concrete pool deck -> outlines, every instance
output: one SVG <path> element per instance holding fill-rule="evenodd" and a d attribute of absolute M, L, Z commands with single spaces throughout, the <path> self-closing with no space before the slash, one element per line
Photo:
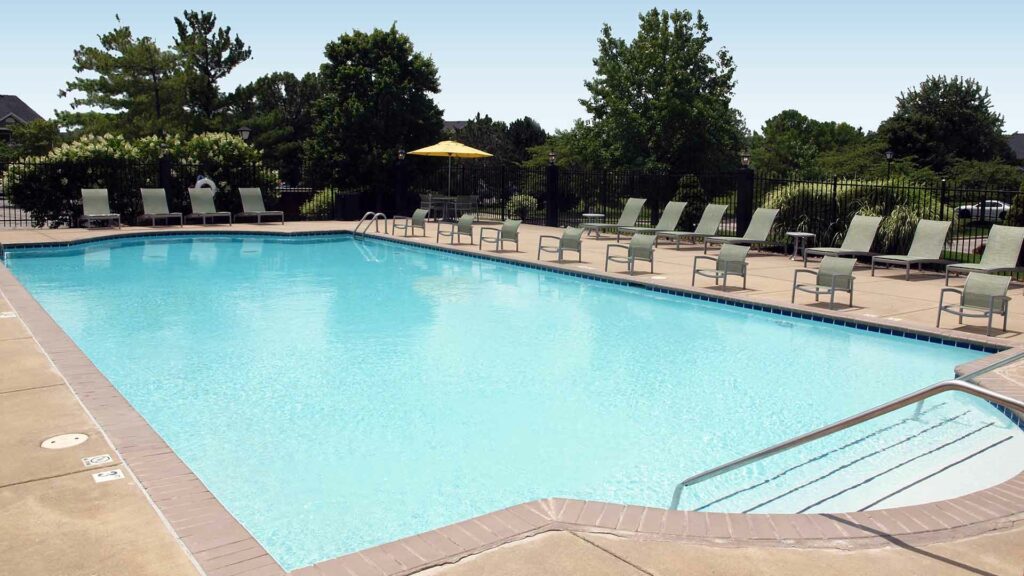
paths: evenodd
<path fill-rule="evenodd" d="M 138 415 L 3 267 L 0 271 L 0 357 L 8 368 L 0 377 L 0 453 L 6 464 L 0 471 L 0 558 L 12 574 L 89 574 L 93 573 L 251 575 L 284 573 Z M 942 503 L 854 515 L 748 515 L 704 514 L 558 499 L 529 503 L 295 571 L 302 576 L 340 574 L 408 574 L 445 563 L 424 573 L 451 574 L 489 573 L 670 574 L 681 568 L 732 573 L 828 571 L 853 574 L 880 568 L 899 573 L 1021 573 L 1024 562 L 1024 474 L 999 486 Z M 933 331 L 935 305 L 942 280 L 932 275 L 906 283 L 895 269 L 872 279 L 866 270 L 857 270 L 856 308 L 833 316 L 927 332 L 986 345 L 1018 346 L 1024 343 L 1024 303 L 1011 303 L 1010 332 L 989 340 L 973 328 Z M 0 230 L 0 245 L 63 243 L 119 234 L 194 232 L 308 233 L 352 230 L 353 222 L 310 222 L 281 225 L 126 229 L 119 231 L 51 230 Z M 750 291 L 709 290 L 701 292 L 787 307 L 792 270 L 800 266 L 779 255 L 751 256 Z M 680 250 L 658 249 L 655 277 L 638 273 L 632 280 L 688 290 L 692 257 L 699 249 Z M 1024 365 L 1018 364 L 984 375 L 982 385 L 1024 399 Z M 585 239 L 582 264 L 568 262 L 560 266 L 577 273 L 600 274 L 606 240 Z M 535 263 L 537 236 L 557 230 L 524 225 L 521 253 L 504 252 L 499 257 Z M 55 452 L 38 448 L 43 438 L 66 432 L 85 432 L 91 439 L 74 448 Z M 126 479 L 94 483 L 92 473 L 121 469 Z M 107 464 L 85 469 L 82 457 L 110 454 Z M 435 246 L 431 223 L 427 239 L 412 242 Z M 627 280 L 619 265 L 608 276 Z M 794 309 L 828 313 L 820 308 L 800 307 Z M 456 250 L 479 252 L 466 245 Z"/>

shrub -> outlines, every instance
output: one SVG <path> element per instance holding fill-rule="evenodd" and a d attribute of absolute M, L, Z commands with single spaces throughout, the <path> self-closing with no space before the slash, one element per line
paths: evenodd
<path fill-rule="evenodd" d="M 699 180 L 695 175 L 690 174 L 682 176 L 679 180 L 673 201 L 684 201 L 688 203 L 680 220 L 681 229 L 686 230 L 692 230 L 696 225 L 704 211 L 705 207 L 709 204 L 707 196 Z"/>
<path fill-rule="evenodd" d="M 833 196 L 832 186 L 819 183 L 796 183 L 780 187 L 769 195 L 765 203 L 766 207 L 780 209 L 776 224 L 777 230 L 809 232 L 815 234 L 818 244 L 827 246 L 840 244 L 853 216 L 859 214 L 884 216 L 875 245 L 876 250 L 888 253 L 904 252 L 908 248 L 918 220 L 938 218 L 938 202 L 925 189 L 894 189 L 880 182 L 845 182 L 838 185 Z"/>
<path fill-rule="evenodd" d="M 207 133 L 184 141 L 175 136 L 160 138 L 152 136 L 130 141 L 119 135 L 88 135 L 55 148 L 43 156 L 30 157 L 11 165 L 3 177 L 3 191 L 11 202 L 30 213 L 34 225 L 56 227 L 74 222 L 80 212 L 80 189 L 89 187 L 106 188 L 109 192 L 111 209 L 125 216 L 125 221 L 130 224 L 142 208 L 138 188 L 158 186 L 160 156 L 166 152 L 177 167 L 168 185 L 170 210 L 184 210 L 184 189 L 195 181 L 195 170 L 214 180 L 219 188 L 218 203 L 221 209 L 237 212 L 240 208 L 236 186 L 260 186 L 272 196 L 276 193 L 276 173 L 263 167 L 259 161 L 259 152 L 237 137 L 229 134 Z"/>
<path fill-rule="evenodd" d="M 337 196 L 354 195 L 365 195 L 370 189 L 367 187 L 362 187 L 343 189 L 328 187 L 317 192 L 299 207 L 299 212 L 301 216 L 307 219 L 329 219 L 333 217 L 335 213 L 335 204 Z"/>
<path fill-rule="evenodd" d="M 505 206 L 506 213 L 510 215 L 515 215 L 520 219 L 525 220 L 530 214 L 538 209 L 538 202 L 532 195 L 524 194 L 517 194 L 510 197 Z"/>

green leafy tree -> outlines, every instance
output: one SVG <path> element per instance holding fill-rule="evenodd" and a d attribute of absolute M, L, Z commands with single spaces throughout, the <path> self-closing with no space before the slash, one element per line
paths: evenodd
<path fill-rule="evenodd" d="M 611 143 L 605 141 L 603 132 L 591 122 L 576 120 L 572 128 L 567 130 L 557 130 L 542 144 L 528 148 L 530 158 L 523 164 L 528 167 L 542 167 L 548 164 L 549 153 L 554 152 L 558 166 L 570 167 L 590 170 L 610 168 L 616 165 L 619 149 Z"/>
<path fill-rule="evenodd" d="M 174 48 L 180 56 L 184 75 L 185 105 L 192 113 L 197 124 L 196 131 L 204 131 L 213 128 L 217 117 L 225 105 L 225 98 L 219 87 L 220 81 L 239 65 L 251 58 L 251 51 L 237 34 L 231 38 L 231 27 L 217 27 L 217 18 L 212 12 L 183 11 L 183 18 L 174 18 L 178 33 L 174 40 Z"/>
<path fill-rule="evenodd" d="M 86 133 L 101 134 L 109 132 L 134 137 L 152 134 L 179 133 L 184 129 L 184 119 L 181 112 L 182 96 L 180 77 L 180 62 L 176 52 L 160 48 L 149 36 L 136 38 L 128 26 L 119 26 L 113 30 L 99 36 L 99 46 L 80 46 L 74 53 L 74 71 L 79 74 L 60 91 L 60 97 L 71 97 L 71 111 L 58 112 L 57 117 L 60 124 L 66 127 L 80 128 Z"/>
<path fill-rule="evenodd" d="M 530 157 L 529 148 L 542 145 L 546 142 L 548 135 L 537 121 L 527 115 L 510 123 L 508 127 L 508 137 L 512 151 L 510 159 L 518 164 L 525 161 Z"/>
<path fill-rule="evenodd" d="M 723 48 L 713 51 L 708 22 L 699 10 L 695 15 L 687 10 L 661 11 L 654 9 L 639 16 L 640 26 L 636 38 L 629 42 L 614 36 L 609 25 L 603 27 L 595 60 L 596 76 L 584 84 L 591 95 L 580 102 L 593 117 L 595 127 L 605 141 L 613 144 L 612 153 L 617 163 L 640 168 L 690 170 L 734 169 L 744 136 L 744 125 L 739 112 L 731 107 L 736 67 L 730 54 Z"/>
<path fill-rule="evenodd" d="M 16 124 L 11 129 L 11 142 L 6 145 L 0 143 L 0 161 L 12 161 L 23 157 L 44 155 L 63 141 L 63 137 L 56 122 L 51 120 L 36 120 L 23 124 Z"/>
<path fill-rule="evenodd" d="M 441 111 L 430 96 L 440 91 L 437 68 L 431 58 L 415 51 L 412 41 L 393 25 L 387 30 L 375 29 L 371 32 L 353 31 L 326 45 L 325 52 L 327 60 L 320 68 L 320 96 L 313 106 L 314 118 L 313 137 L 307 147 L 307 157 L 323 171 L 322 177 L 330 183 L 341 186 L 383 182 L 386 167 L 393 163 L 399 149 L 428 145 L 440 138 L 443 124 Z"/>
<path fill-rule="evenodd" d="M 494 166 L 514 161 L 513 156 L 514 151 L 509 136 L 509 128 L 506 123 L 492 119 L 489 115 L 481 116 L 478 112 L 475 117 L 471 119 L 455 133 L 455 138 L 460 142 L 468 146 L 482 150 L 492 154 L 491 158 L 473 160 L 474 164 Z"/>
<path fill-rule="evenodd" d="M 270 165 L 278 169 L 283 179 L 292 184 L 298 184 L 302 174 L 303 146 L 313 133 L 312 105 L 318 95 L 318 79 L 316 73 L 308 73 L 299 79 L 290 72 L 278 72 L 263 76 L 248 85 L 240 86 L 230 97 L 231 122 L 236 126 L 246 125 L 252 129 L 251 143 L 263 151 L 264 160 Z"/>
<path fill-rule="evenodd" d="M 827 175 L 820 165 L 820 155 L 859 145 L 866 138 L 861 130 L 846 123 L 824 122 L 812 119 L 795 110 L 786 110 L 765 121 L 760 134 L 756 133 L 752 136 L 751 143 L 752 164 L 756 169 L 781 174 L 804 177 L 819 177 Z"/>
<path fill-rule="evenodd" d="M 974 79 L 961 77 L 929 76 L 917 87 L 909 89 L 898 96 L 896 109 L 893 115 L 881 124 L 878 131 L 897 155 L 913 157 L 919 165 L 942 171 L 957 159 L 986 161 L 990 160 L 1010 161 L 1010 150 L 1002 134 L 1005 119 L 993 109 L 989 91 Z"/>

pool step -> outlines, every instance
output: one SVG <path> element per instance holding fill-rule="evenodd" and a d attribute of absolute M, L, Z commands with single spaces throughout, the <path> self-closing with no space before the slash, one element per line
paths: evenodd
<path fill-rule="evenodd" d="M 1020 432 L 1008 422 L 992 415 L 975 411 L 961 401 L 944 401 L 895 413 L 893 418 L 850 429 L 841 434 L 717 478 L 688 494 L 683 508 L 708 511 L 794 513 L 863 510 L 896 506 L 917 501 L 941 498 L 946 487 L 956 485 L 963 475 L 974 473 L 972 465 L 993 457 L 1020 439 Z"/>

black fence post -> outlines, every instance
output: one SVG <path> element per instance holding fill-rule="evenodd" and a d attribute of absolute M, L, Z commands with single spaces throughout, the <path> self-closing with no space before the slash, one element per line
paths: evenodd
<path fill-rule="evenodd" d="M 166 191 L 171 183 L 171 160 L 168 152 L 162 147 L 158 165 L 158 185 Z"/>
<path fill-rule="evenodd" d="M 754 182 L 755 172 L 748 167 L 744 167 L 737 172 L 736 226 L 736 233 L 738 237 L 744 234 L 751 221 L 753 212 L 754 188 Z"/>
<path fill-rule="evenodd" d="M 507 189 L 508 183 L 506 176 L 506 166 L 503 164 L 499 166 L 499 191 L 500 213 L 500 217 L 503 222 L 507 218 L 506 211 L 506 207 L 508 199 Z"/>
<path fill-rule="evenodd" d="M 945 178 L 941 179 L 940 198 L 940 215 L 940 220 L 946 220 L 947 187 L 947 182 Z"/>
<path fill-rule="evenodd" d="M 546 214 L 545 225 L 553 227 L 558 227 L 559 207 L 559 167 L 553 162 L 547 166 L 546 197 Z"/>
<path fill-rule="evenodd" d="M 394 210 L 392 216 L 406 212 L 406 201 L 408 194 L 408 188 L 407 171 L 405 163 L 405 155 L 404 150 L 399 153 L 399 158 L 395 165 L 394 192 Z"/>

